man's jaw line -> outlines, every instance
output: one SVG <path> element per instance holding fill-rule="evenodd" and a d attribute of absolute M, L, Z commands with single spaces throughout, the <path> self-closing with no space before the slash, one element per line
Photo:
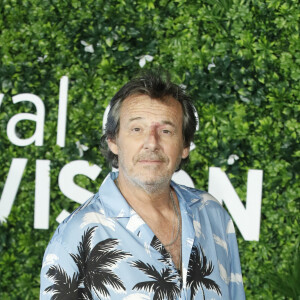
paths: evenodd
<path fill-rule="evenodd" d="M 152 180 L 146 177 L 144 180 L 137 179 L 137 175 L 134 179 L 125 172 L 121 172 L 123 173 L 121 175 L 119 171 L 119 176 L 123 177 L 123 182 L 130 185 L 139 189 L 143 191 L 147 194 L 150 195 L 157 194 L 157 192 L 161 191 L 164 189 L 169 188 L 171 180 L 166 180 L 166 178 L 161 177 L 157 180 Z"/>

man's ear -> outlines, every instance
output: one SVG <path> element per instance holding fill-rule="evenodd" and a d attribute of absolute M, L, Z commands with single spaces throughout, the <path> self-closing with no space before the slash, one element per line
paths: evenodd
<path fill-rule="evenodd" d="M 107 139 L 108 146 L 111 151 L 116 155 L 118 155 L 118 147 L 115 140 L 111 139 Z"/>
<path fill-rule="evenodd" d="M 191 147 L 187 147 L 185 148 L 184 148 L 182 152 L 182 157 L 181 155 L 182 159 L 183 159 L 187 158 L 189 154 L 190 148 Z"/>

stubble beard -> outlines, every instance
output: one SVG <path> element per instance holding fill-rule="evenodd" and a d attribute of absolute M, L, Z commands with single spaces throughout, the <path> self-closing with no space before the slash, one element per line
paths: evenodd
<path fill-rule="evenodd" d="M 151 194 L 155 194 L 164 189 L 169 188 L 171 179 L 175 171 L 178 167 L 181 161 L 181 157 L 178 157 L 176 163 L 176 167 L 173 172 L 166 172 L 163 176 L 159 174 L 161 170 L 159 168 L 156 170 L 145 170 L 147 167 L 142 171 L 148 172 L 146 171 L 152 172 L 151 176 L 154 178 L 147 178 L 147 175 L 140 173 L 130 172 L 132 174 L 129 174 L 128 170 L 129 169 L 125 167 L 123 159 L 119 157 L 119 166 L 121 166 L 123 171 L 123 175 L 134 185 L 139 188 L 143 189 L 146 193 Z M 145 158 L 140 156 L 134 159 L 134 165 L 138 163 L 139 160 Z M 160 156 L 160 159 L 164 162 L 169 162 L 167 157 Z M 153 176 L 154 172 L 158 173 Z M 152 168 L 152 165 L 147 168 Z"/>
<path fill-rule="evenodd" d="M 160 176 L 154 180 L 144 180 L 137 178 L 134 183 L 139 187 L 146 191 L 149 194 L 155 194 L 162 190 L 166 188 L 170 185 L 171 177 L 172 176 Z"/>

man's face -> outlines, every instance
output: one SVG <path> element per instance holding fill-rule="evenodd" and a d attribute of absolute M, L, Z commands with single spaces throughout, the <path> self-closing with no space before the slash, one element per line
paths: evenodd
<path fill-rule="evenodd" d="M 146 95 L 133 95 L 124 100 L 121 106 L 120 115 L 120 127 L 118 135 L 115 141 L 109 140 L 108 143 L 111 150 L 114 154 L 118 155 L 119 165 L 119 175 L 127 181 L 128 180 L 135 185 L 152 188 L 157 187 L 158 188 L 165 184 L 168 184 L 174 172 L 178 166 L 182 158 L 186 158 L 189 153 L 189 147 L 184 148 L 183 143 L 182 129 L 183 115 L 181 104 L 177 101 L 170 97 L 163 101 L 152 99 Z"/>

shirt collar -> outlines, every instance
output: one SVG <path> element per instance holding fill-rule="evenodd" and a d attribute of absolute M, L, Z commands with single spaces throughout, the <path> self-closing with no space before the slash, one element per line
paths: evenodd
<path fill-rule="evenodd" d="M 119 172 L 110 172 L 105 179 L 100 187 L 98 192 L 100 197 L 100 200 L 103 205 L 104 212 L 107 217 L 119 217 L 119 218 L 123 217 L 127 218 L 132 216 L 135 213 L 123 196 L 117 187 L 114 181 L 118 176 Z M 191 214 L 190 206 L 194 203 L 190 201 L 191 195 L 184 195 L 186 194 L 191 194 L 181 186 L 172 181 L 171 180 L 171 185 L 174 189 L 177 195 L 180 202 L 185 202 L 189 214 Z M 200 197 L 197 199 L 193 199 L 194 201 L 202 199 Z"/>
<path fill-rule="evenodd" d="M 105 179 L 100 187 L 98 192 L 100 200 L 103 205 L 103 209 L 106 217 L 129 217 L 132 215 L 133 211 L 117 187 L 114 181 L 118 176 L 118 172 L 110 172 Z"/>

